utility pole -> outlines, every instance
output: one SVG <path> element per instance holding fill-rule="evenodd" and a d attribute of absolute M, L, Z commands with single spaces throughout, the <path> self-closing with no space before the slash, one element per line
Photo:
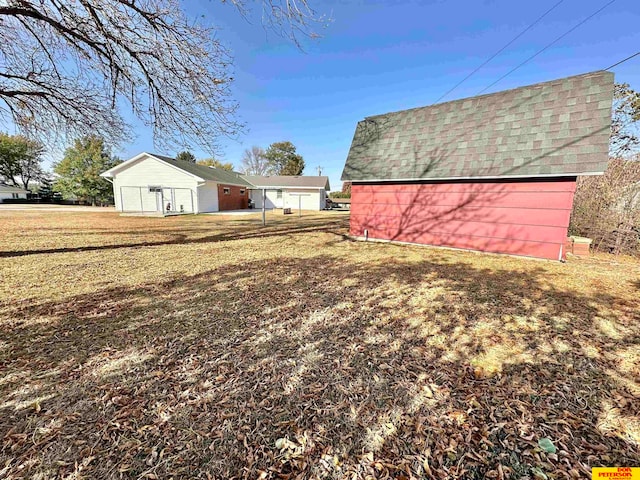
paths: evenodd
<path fill-rule="evenodd" d="M 318 176 L 321 176 L 322 174 L 322 167 L 320 166 L 315 167 L 317 168 Z"/>

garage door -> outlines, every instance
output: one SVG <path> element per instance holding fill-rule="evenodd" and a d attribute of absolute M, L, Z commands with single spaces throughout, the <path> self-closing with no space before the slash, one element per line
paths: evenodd
<path fill-rule="evenodd" d="M 193 193 L 191 189 L 185 188 L 153 187 L 121 186 L 120 193 L 121 211 L 125 212 L 162 213 L 194 213 L 194 204 Z"/>
<path fill-rule="evenodd" d="M 126 186 L 122 186 L 120 189 L 121 209 L 125 212 L 159 212 L 162 208 L 159 197 L 160 193 L 153 191 L 146 187 Z"/>

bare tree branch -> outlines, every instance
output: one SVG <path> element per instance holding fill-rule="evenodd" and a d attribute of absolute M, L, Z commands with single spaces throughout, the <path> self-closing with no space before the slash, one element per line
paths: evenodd
<path fill-rule="evenodd" d="M 260 176 L 268 174 L 270 169 L 270 165 L 265 155 L 265 151 L 261 148 L 257 146 L 254 146 L 250 149 L 246 149 L 243 154 L 241 162 L 241 166 L 242 172 L 248 175 L 255 175 Z"/>
<path fill-rule="evenodd" d="M 614 158 L 628 156 L 636 152 L 640 146 L 640 134 L 638 126 L 640 119 L 640 94 L 632 89 L 628 84 L 615 84 L 611 131 L 610 156 Z"/>
<path fill-rule="evenodd" d="M 227 48 L 215 35 L 215 30 L 188 19 L 182 11 L 179 0 L 80 0 L 73 2 L 61 0 L 6 0 L 0 4 L 0 109 L 23 132 L 47 142 L 98 133 L 111 142 L 119 142 L 131 137 L 131 127 L 126 125 L 119 110 L 127 106 L 145 124 L 153 128 L 155 144 L 169 150 L 197 145 L 214 154 L 221 136 L 235 137 L 243 128 L 236 116 L 237 105 L 231 97 L 230 86 L 233 79 L 232 58 Z M 265 25 L 298 44 L 301 35 L 313 37 L 312 27 L 324 21 L 308 5 L 306 0 L 263 0 Z M 247 11 L 244 0 L 232 0 L 232 4 L 242 13 Z"/>

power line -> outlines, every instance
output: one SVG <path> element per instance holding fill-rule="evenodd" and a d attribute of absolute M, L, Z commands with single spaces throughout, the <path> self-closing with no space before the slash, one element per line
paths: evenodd
<path fill-rule="evenodd" d="M 604 70 L 609 70 L 639 55 L 640 55 L 640 51 L 639 51 L 634 54 L 631 55 L 616 63 L 615 63 L 607 68 L 603 69 Z"/>
<path fill-rule="evenodd" d="M 617 0 L 610 0 L 610 1 L 593 13 L 581 21 L 569 30 L 558 37 L 541 49 L 508 72 L 486 87 L 478 93 L 478 95 L 483 93 L 490 88 L 495 85 L 533 59 L 542 53 L 575 30 L 582 25 L 595 16 Z"/>
<path fill-rule="evenodd" d="M 532 28 L 563 2 L 565 0 L 560 0 L 522 31 L 475 69 L 460 81 L 453 87 L 437 99 L 434 103 L 438 103 L 440 101 L 452 92 L 496 57 Z"/>

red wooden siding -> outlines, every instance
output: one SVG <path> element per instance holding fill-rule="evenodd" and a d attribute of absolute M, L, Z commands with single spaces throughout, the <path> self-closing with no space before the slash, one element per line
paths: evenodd
<path fill-rule="evenodd" d="M 218 192 L 219 210 L 221 211 L 243 209 L 248 208 L 248 188 L 230 185 L 218 184 Z M 229 194 L 224 193 L 225 188 L 229 188 Z"/>
<path fill-rule="evenodd" d="M 472 182 L 403 184 L 352 184 L 350 233 L 355 236 L 364 236 L 366 228 L 369 238 L 400 241 L 554 259 L 558 259 L 562 248 L 563 253 L 576 184 L 574 177 L 565 180 Z"/>

